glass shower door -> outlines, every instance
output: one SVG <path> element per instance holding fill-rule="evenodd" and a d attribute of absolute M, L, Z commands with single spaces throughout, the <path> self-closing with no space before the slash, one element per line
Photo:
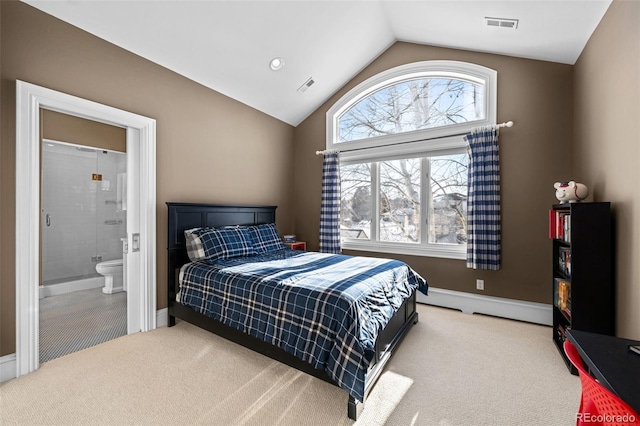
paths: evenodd
<path fill-rule="evenodd" d="M 126 154 L 112 151 L 84 147 L 77 145 L 44 140 L 42 148 L 42 284 L 47 285 L 100 276 L 94 268 L 98 262 L 122 258 L 122 238 L 126 236 Z"/>
<path fill-rule="evenodd" d="M 42 149 L 42 269 L 42 281 L 44 285 L 76 280 L 96 275 L 95 262 L 97 237 L 96 232 L 96 198 L 97 184 L 91 178 L 96 169 L 97 163 L 95 150 L 67 144 L 44 141 Z"/>

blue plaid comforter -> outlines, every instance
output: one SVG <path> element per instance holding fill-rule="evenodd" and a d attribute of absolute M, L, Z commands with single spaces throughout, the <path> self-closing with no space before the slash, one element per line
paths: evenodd
<path fill-rule="evenodd" d="M 426 294 L 427 282 L 404 263 L 394 260 L 298 251 L 284 249 L 264 255 L 219 260 L 212 264 L 197 262 L 186 264 L 181 269 L 178 302 L 255 337 L 279 347 L 327 373 L 338 385 L 359 401 L 363 400 L 366 371 L 374 355 L 376 337 L 403 302 L 417 288 Z"/>

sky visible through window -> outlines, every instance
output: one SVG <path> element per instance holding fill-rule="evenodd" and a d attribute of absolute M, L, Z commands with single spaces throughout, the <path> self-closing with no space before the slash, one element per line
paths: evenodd
<path fill-rule="evenodd" d="M 484 86 L 466 80 L 446 78 L 419 78 L 400 82 L 382 88 L 368 95 L 356 103 L 339 117 L 339 142 L 346 142 L 380 136 L 438 127 L 484 119 Z"/>

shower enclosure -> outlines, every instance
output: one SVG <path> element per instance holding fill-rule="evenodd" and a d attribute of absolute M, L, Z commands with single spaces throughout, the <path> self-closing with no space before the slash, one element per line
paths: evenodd
<path fill-rule="evenodd" d="M 122 258 L 122 240 L 126 235 L 126 154 L 119 152 L 48 140 L 42 140 L 42 175 L 41 212 L 42 216 L 41 281 L 45 292 L 44 296 L 100 286 L 103 282 L 95 267 L 99 262 Z M 55 291 L 55 287 L 65 289 Z"/>

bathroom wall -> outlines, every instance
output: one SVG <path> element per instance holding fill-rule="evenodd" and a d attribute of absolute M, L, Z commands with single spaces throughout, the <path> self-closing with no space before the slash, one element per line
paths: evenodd
<path fill-rule="evenodd" d="M 126 213 L 123 198 L 125 194 L 123 186 L 118 184 L 118 173 L 123 179 L 126 168 L 126 155 L 119 152 L 85 148 L 77 145 L 57 143 L 45 140 L 43 144 L 42 169 L 42 201 L 43 211 L 42 242 L 42 281 L 44 285 L 64 282 L 96 275 L 95 266 L 101 256 L 102 262 L 122 257 L 122 247 L 120 239 L 126 235 Z M 99 174 L 102 180 L 95 180 L 94 174 Z M 50 220 L 47 225 L 47 214 Z"/>

